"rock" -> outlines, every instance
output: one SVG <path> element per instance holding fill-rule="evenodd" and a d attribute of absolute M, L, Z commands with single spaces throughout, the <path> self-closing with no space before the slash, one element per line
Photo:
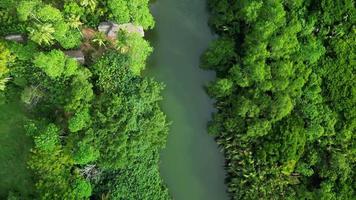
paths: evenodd
<path fill-rule="evenodd" d="M 6 40 L 18 42 L 23 42 L 25 41 L 24 37 L 20 34 L 11 34 L 13 35 L 9 35 L 5 37 Z"/>
<path fill-rule="evenodd" d="M 69 57 L 70 57 L 78 61 L 79 63 L 84 64 L 85 62 L 85 57 L 82 51 L 78 50 L 71 50 L 63 52 Z"/>
<path fill-rule="evenodd" d="M 108 33 L 111 29 L 113 25 L 113 23 L 111 22 L 104 22 L 100 23 L 98 27 L 98 31 L 99 31 L 105 34 L 109 34 Z"/>
<path fill-rule="evenodd" d="M 83 36 L 86 40 L 90 40 L 95 37 L 96 31 L 90 28 L 86 28 L 81 30 Z"/>

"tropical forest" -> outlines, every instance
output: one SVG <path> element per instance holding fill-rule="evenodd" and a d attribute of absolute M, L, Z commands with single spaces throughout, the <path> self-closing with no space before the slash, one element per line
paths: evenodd
<path fill-rule="evenodd" d="M 0 200 L 356 200 L 356 8 L 353 0 L 0 0 Z"/>

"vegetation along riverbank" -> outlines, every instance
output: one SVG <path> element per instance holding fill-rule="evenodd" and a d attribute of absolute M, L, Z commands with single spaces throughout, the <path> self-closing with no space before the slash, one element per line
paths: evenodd
<path fill-rule="evenodd" d="M 210 25 L 217 37 L 210 32 L 207 23 L 209 15 L 204 6 L 205 0 L 169 0 L 153 1 L 152 8 L 160 26 L 148 35 L 157 50 L 151 59 L 152 70 L 145 70 L 147 59 L 153 50 L 144 35 L 155 26 L 148 0 L 0 0 L 0 199 L 15 200 L 170 200 L 221 200 L 229 198 L 240 200 L 354 200 L 356 196 L 356 141 L 356 9 L 354 0 L 207 0 L 210 8 Z M 161 94 L 165 86 L 149 76 L 153 76 L 167 84 L 164 102 Z M 213 136 L 225 155 L 225 171 L 223 155 L 219 153 Z M 199 67 L 200 55 L 205 51 L 201 59 L 202 68 L 213 71 L 202 72 Z M 171 147 L 161 151 L 166 145 L 169 127 L 172 131 L 167 144 Z M 161 106 L 173 122 L 171 126 Z M 203 85 L 209 81 L 206 94 Z M 206 128 L 212 112 L 212 119 Z"/>
<path fill-rule="evenodd" d="M 22 149 L 16 146 L 5 149 L 1 146 L 0 154 L 9 153 L 27 163 L 28 173 L 21 172 L 23 178 L 13 178 L 11 184 L 27 188 L 8 187 L 8 179 L 0 178 L 0 199 L 7 199 L 93 199 L 169 199 L 168 193 L 160 178 L 158 168 L 159 150 L 165 146 L 168 127 L 165 116 L 158 106 L 163 85 L 150 78 L 141 76 L 141 72 L 145 67 L 146 59 L 153 50 L 143 37 L 143 30 L 154 28 L 154 22 L 148 7 L 148 0 L 106 0 L 102 1 L 90 0 L 42 0 L 1 0 L 0 5 L 1 40 L 0 45 L 0 94 L 1 102 L 5 107 L 14 106 L 14 113 L 22 112 L 23 117 L 16 121 L 19 128 L 12 127 L 15 133 L 6 137 L 14 137 L 5 141 L 20 140 L 28 137 L 33 141 L 23 140 L 24 145 Z M 8 167 L 17 167 L 25 170 L 24 163 L 16 164 L 4 163 L 6 176 L 18 176 L 16 168 L 12 170 Z M 8 131 L 5 126 L 1 123 L 1 133 Z"/>
<path fill-rule="evenodd" d="M 208 93 L 217 100 L 215 106 L 218 110 L 209 126 L 209 132 L 217 137 L 217 142 L 223 147 L 227 161 L 226 167 L 228 171 L 227 183 L 232 199 L 331 199 L 350 200 L 355 198 L 355 164 L 356 100 L 355 55 L 356 51 L 355 4 L 353 0 L 322 0 L 318 1 L 308 0 L 242 0 L 238 1 L 220 0 L 210 0 L 211 18 L 211 25 L 220 36 L 218 40 L 214 41 L 203 57 L 203 67 L 217 71 L 218 78 L 208 86 Z"/>

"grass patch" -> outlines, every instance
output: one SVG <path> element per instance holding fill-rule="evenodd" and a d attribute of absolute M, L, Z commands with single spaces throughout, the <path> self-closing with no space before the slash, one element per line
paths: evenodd
<path fill-rule="evenodd" d="M 31 139 L 25 135 L 23 125 L 25 116 L 21 109 L 21 106 L 12 104 L 8 104 L 0 106 L 0 199 L 5 199 L 10 191 L 12 191 L 18 194 L 24 199 L 29 199 L 34 190 L 34 187 L 31 174 L 26 163 L 29 156 L 29 151 L 32 145 Z"/>

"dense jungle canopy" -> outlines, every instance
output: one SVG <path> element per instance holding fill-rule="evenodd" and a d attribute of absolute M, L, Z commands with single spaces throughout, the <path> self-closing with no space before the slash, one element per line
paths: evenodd
<path fill-rule="evenodd" d="M 355 58 L 356 52 L 356 13 L 354 0 L 323 0 L 319 1 L 309 0 L 241 0 L 237 1 L 221 0 L 210 0 L 211 18 L 211 25 L 220 37 L 210 47 L 203 57 L 203 67 L 217 71 L 218 79 L 209 85 L 208 92 L 217 99 L 216 106 L 218 110 L 209 126 L 210 133 L 217 137 L 217 141 L 223 148 L 227 159 L 228 181 L 229 191 L 233 199 L 338 199 L 342 200 L 355 198 L 355 166 L 356 99 L 356 62 Z"/>
<path fill-rule="evenodd" d="M 159 150 L 164 147 L 168 130 L 168 123 L 158 104 L 161 99 L 162 84 L 152 79 L 141 76 L 141 72 L 145 67 L 146 60 L 152 49 L 146 40 L 139 35 L 122 30 L 117 33 L 117 38 L 109 38 L 103 33 L 96 30 L 100 23 L 109 20 L 118 24 L 132 23 L 136 26 L 141 26 L 146 30 L 154 26 L 153 17 L 149 14 L 148 0 L 107 0 L 103 1 L 89 0 L 67 1 L 49 0 L 2 0 L 0 4 L 1 39 L 0 44 L 0 94 L 2 104 L 6 106 L 16 103 L 24 116 L 19 119 L 18 132 L 25 132 L 29 139 L 23 141 L 31 151 L 22 161 L 27 163 L 28 172 L 23 175 L 28 180 L 26 188 L 17 188 L 15 180 L 13 188 L 5 187 L 0 179 L 0 199 L 56 199 L 60 200 L 95 199 L 169 199 L 167 190 L 163 184 L 158 170 Z M 66 50 L 82 51 L 85 57 L 85 63 L 81 64 L 74 58 L 67 55 Z M 22 41 L 3 40 L 7 36 L 13 36 L 21 33 Z M 8 168 L 6 176 L 10 176 L 11 167 L 20 167 L 24 170 L 23 164 L 4 165 Z M 12 156 L 16 157 L 28 151 L 15 149 Z M 19 137 L 17 134 L 10 137 Z"/>

